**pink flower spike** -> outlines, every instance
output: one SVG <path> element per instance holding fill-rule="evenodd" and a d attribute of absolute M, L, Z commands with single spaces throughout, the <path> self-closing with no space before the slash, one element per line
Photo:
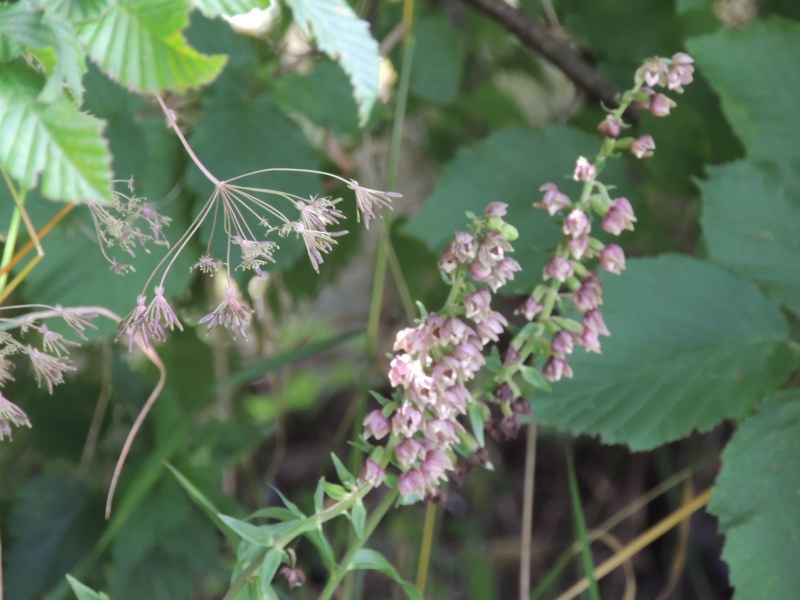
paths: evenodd
<path fill-rule="evenodd" d="M 600 252 L 600 266 L 607 271 L 614 274 L 620 274 L 625 268 L 625 256 L 621 247 L 615 244 L 609 244 Z"/>
<path fill-rule="evenodd" d="M 539 190 L 545 192 L 542 201 L 538 203 L 534 203 L 533 207 L 548 211 L 549 216 L 553 216 L 561 210 L 569 206 L 570 202 L 569 198 L 559 190 L 557 186 L 553 183 L 546 183 L 539 188 Z"/>
<path fill-rule="evenodd" d="M 648 135 L 644 135 L 634 140 L 631 144 L 630 151 L 638 159 L 646 158 L 652 156 L 656 147 L 652 136 Z"/>
<path fill-rule="evenodd" d="M 508 204 L 501 202 L 492 202 L 485 208 L 485 214 L 489 216 L 504 217 L 507 213 L 507 208 Z"/>
<path fill-rule="evenodd" d="M 597 174 L 597 170 L 596 166 L 592 164 L 584 157 L 580 156 L 576 163 L 576 165 L 573 174 L 573 180 L 578 181 L 582 181 L 584 182 L 593 180 Z"/>
<path fill-rule="evenodd" d="M 543 270 L 543 277 L 545 280 L 553 278 L 563 283 L 574 274 L 574 269 L 569 260 L 561 256 L 554 256 L 546 265 Z"/>

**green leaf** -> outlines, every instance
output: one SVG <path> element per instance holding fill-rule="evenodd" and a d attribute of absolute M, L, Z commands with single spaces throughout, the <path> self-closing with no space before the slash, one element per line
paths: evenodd
<path fill-rule="evenodd" d="M 103 11 L 94 18 L 78 25 L 78 33 L 89 55 L 112 79 L 139 92 L 159 93 L 165 90 L 182 92 L 189 88 L 208 83 L 218 76 L 226 60 L 225 56 L 205 56 L 188 45 L 182 33 L 188 23 L 189 0 L 107 0 Z"/>
<path fill-rule="evenodd" d="M 346 565 L 347 569 L 352 571 L 359 570 L 375 570 L 380 572 L 389 577 L 394 581 L 401 585 L 407 596 L 410 600 L 422 600 L 423 597 L 420 591 L 412 584 L 404 580 L 399 574 L 393 565 L 382 555 L 378 552 L 371 549 L 363 548 L 357 551 L 350 564 Z"/>
<path fill-rule="evenodd" d="M 261 8 L 265 8 L 270 5 L 270 0 L 191 0 L 192 5 L 203 13 L 207 17 L 212 18 L 224 15 L 231 16 L 248 12 L 254 9 Z"/>
<path fill-rule="evenodd" d="M 796 68 L 800 60 L 800 24 L 774 17 L 763 21 L 755 21 L 746 28 L 722 29 L 711 35 L 688 40 L 687 47 L 696 60 L 696 65 L 720 97 L 725 114 L 735 132 L 745 145 L 747 156 L 755 160 L 796 161 L 800 158 L 800 146 L 796 143 L 800 135 L 800 120 L 797 116 L 797 99 L 800 95 L 800 71 Z"/>
<path fill-rule="evenodd" d="M 218 514 L 219 519 L 229 528 L 245 540 L 257 546 L 264 547 L 270 547 L 274 545 L 276 535 L 284 529 L 276 529 L 276 527 L 285 526 L 287 523 L 282 523 L 277 526 L 257 526 L 223 514 Z"/>
<path fill-rule="evenodd" d="M 283 559 L 283 551 L 278 548 L 273 548 L 266 552 L 259 574 L 261 586 L 266 589 L 271 583 Z"/>
<path fill-rule="evenodd" d="M 581 189 L 571 178 L 577 156 L 593 156 L 602 140 L 598 137 L 568 127 L 555 125 L 536 130 L 512 128 L 495 132 L 472 148 L 463 148 L 445 168 L 419 214 L 404 227 L 405 232 L 419 239 L 434 251 L 440 252 L 452 239 L 454 229 L 466 229 L 468 223 L 464 215 L 467 210 L 481 215 L 490 201 L 501 201 L 509 204 L 506 220 L 518 227 L 520 236 L 513 244 L 515 249 L 513 256 L 524 267 L 504 289 L 510 293 L 528 293 L 541 279 L 542 270 L 561 235 L 560 227 L 546 212 L 532 208 L 532 203 L 540 201 L 539 187 L 547 182 L 553 181 L 566 193 L 576 199 Z M 616 193 L 634 198 L 634 194 L 625 193 L 627 179 L 621 161 L 612 161 L 603 172 L 603 181 L 618 185 Z"/>
<path fill-rule="evenodd" d="M 331 453 L 331 457 L 341 483 L 348 487 L 355 485 L 356 481 L 354 476 L 348 470 L 335 453 Z"/>
<path fill-rule="evenodd" d="M 464 65 L 464 47 L 459 32 L 445 13 L 423 17 L 415 24 L 415 54 L 420 57 L 431 57 L 430 61 L 423 59 L 415 61 L 411 74 L 410 86 L 413 93 L 420 97 L 437 103 L 446 104 L 454 100 L 459 89 Z"/>
<path fill-rule="evenodd" d="M 684 436 L 696 429 L 705 431 L 726 418 L 742 418 L 765 396 L 777 388 L 799 361 L 787 351 L 788 324 L 778 307 L 751 285 L 710 264 L 680 255 L 665 255 L 658 258 L 631 260 L 622 276 L 605 276 L 603 314 L 612 337 L 602 339 L 602 356 L 578 351 L 570 358 L 576 378 L 555 384 L 551 395 L 534 394 L 532 401 L 534 413 L 540 422 L 565 428 L 577 433 L 599 434 L 606 443 L 625 443 L 635 450 L 649 449 Z"/>
<path fill-rule="evenodd" d="M 213 504 L 202 492 L 174 467 L 170 464 L 166 462 L 165 466 L 170 470 L 184 490 L 189 496 L 212 520 L 218 528 L 223 532 L 230 542 L 234 545 L 239 542 L 240 536 L 223 521 L 219 516 L 219 512 Z"/>
<path fill-rule="evenodd" d="M 287 4 L 291 8 L 295 21 L 307 38 L 315 40 L 318 47 L 334 60 L 338 61 L 349 77 L 353 90 L 353 94 L 359 108 L 360 125 L 365 125 L 378 94 L 380 61 L 377 43 L 370 33 L 368 23 L 360 19 L 345 0 L 287 0 Z"/>
<path fill-rule="evenodd" d="M 775 174 L 765 172 L 747 160 L 733 164 L 708 168 L 709 180 L 697 182 L 703 197 L 702 224 L 710 256 L 716 262 L 757 283 L 775 298 L 800 316 L 800 281 L 797 276 L 796 263 L 799 249 L 797 233 L 800 228 L 800 203 L 790 200 L 790 194 Z"/>
<path fill-rule="evenodd" d="M 15 178 L 25 190 L 36 186 L 39 173 L 43 173 L 41 185 L 42 193 L 50 199 L 74 202 L 90 200 L 106 204 L 111 198 L 111 159 L 106 141 L 102 137 L 104 122 L 78 111 L 69 99 L 63 96 L 46 105 L 36 101 L 43 88 L 43 77 L 31 68 L 19 61 L 0 64 L 0 165 Z"/>
<path fill-rule="evenodd" d="M 363 538 L 366 518 L 366 510 L 361 500 L 358 500 L 353 506 L 351 510 L 350 517 L 356 537 L 360 539 Z"/>
<path fill-rule="evenodd" d="M 110 600 L 108 596 L 104 593 L 98 593 L 68 574 L 66 576 L 68 583 L 79 600 Z"/>
<path fill-rule="evenodd" d="M 718 517 L 721 530 L 727 537 L 722 556 L 730 567 L 730 577 L 738 599 L 793 598 L 800 584 L 800 517 L 800 471 L 797 467 L 797 458 L 800 454 L 800 392 L 794 390 L 777 395 L 765 402 L 756 414 L 745 421 L 736 432 L 722 455 L 722 469 L 714 487 L 709 510 Z"/>
<path fill-rule="evenodd" d="M 301 511 L 297 505 L 292 502 L 278 489 L 273 487 L 273 489 L 287 508 L 290 511 L 299 518 L 305 518 L 305 514 Z"/>
<path fill-rule="evenodd" d="M 346 489 L 340 485 L 327 482 L 323 482 L 323 487 L 327 495 L 334 500 L 339 501 L 344 499 L 348 497 L 348 493 Z"/>

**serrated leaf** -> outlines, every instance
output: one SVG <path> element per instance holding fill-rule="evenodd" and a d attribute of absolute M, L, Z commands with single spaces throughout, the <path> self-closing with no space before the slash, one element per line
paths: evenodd
<path fill-rule="evenodd" d="M 422 594 L 414 585 L 404 580 L 399 574 L 393 565 L 381 554 L 373 549 L 363 548 L 357 551 L 350 564 L 345 566 L 350 570 L 375 570 L 380 572 L 389 577 L 394 581 L 401 585 L 407 597 L 411 600 L 422 600 Z"/>
<path fill-rule="evenodd" d="M 795 161 L 800 159 L 800 148 L 797 143 L 800 133 L 800 121 L 797 117 L 797 105 L 796 98 L 800 97 L 800 71 L 796 68 L 800 59 L 800 23 L 772 17 L 766 20 L 750 23 L 747 28 L 721 29 L 711 35 L 687 40 L 687 48 L 694 57 L 698 68 L 721 98 L 723 111 L 734 130 L 745 146 L 748 157 L 756 160 Z"/>
<path fill-rule="evenodd" d="M 757 283 L 775 298 L 789 307 L 796 315 L 800 315 L 800 280 L 797 276 L 796 263 L 800 246 L 797 233 L 800 228 L 800 204 L 790 201 L 789 196 L 779 177 L 761 170 L 751 162 L 743 161 L 725 166 L 708 168 L 708 180 L 697 182 L 703 197 L 702 224 L 710 256 L 716 262 Z"/>
<path fill-rule="evenodd" d="M 348 74 L 359 109 L 359 119 L 362 127 L 366 122 L 378 95 L 380 60 L 377 43 L 370 33 L 368 23 L 358 17 L 345 0 L 287 0 L 295 21 L 307 37 L 315 40 L 318 47 L 329 56 L 340 63 L 344 71 Z"/>
<path fill-rule="evenodd" d="M 553 395 L 535 394 L 532 399 L 534 413 L 540 422 L 565 428 L 577 433 L 599 434 L 605 443 L 625 443 L 635 450 L 646 450 L 687 435 L 696 429 L 705 431 L 725 419 L 745 416 L 765 394 L 773 393 L 799 361 L 787 351 L 788 325 L 779 308 L 754 286 L 708 263 L 680 255 L 665 255 L 658 258 L 631 260 L 623 275 L 604 277 L 603 314 L 612 337 L 602 339 L 602 356 L 577 350 L 570 360 L 576 377 L 553 385 Z"/>
<path fill-rule="evenodd" d="M 108 596 L 104 593 L 98 593 L 68 574 L 67 573 L 66 578 L 70 586 L 78 599 L 79 600 L 110 600 Z"/>
<path fill-rule="evenodd" d="M 191 0 L 191 4 L 207 17 L 214 18 L 223 15 L 231 16 L 246 13 L 254 9 L 265 8 L 270 5 L 270 0 Z"/>
<path fill-rule="evenodd" d="M 0 64 L 0 164 L 26 189 L 33 188 L 42 172 L 41 192 L 50 199 L 73 202 L 88 201 L 107 203 L 111 198 L 111 159 L 107 143 L 102 135 L 104 126 L 103 122 L 76 109 L 72 102 L 63 96 L 48 104 L 38 103 L 37 98 L 44 85 L 42 76 L 20 61 Z"/>
<path fill-rule="evenodd" d="M 723 555 L 730 568 L 730 575 L 737 597 L 745 600 L 761 598 L 789 598 L 794 596 L 800 584 L 800 510 L 800 471 L 797 467 L 797 458 L 800 454 L 800 392 L 795 390 L 775 396 L 764 403 L 756 414 L 745 421 L 734 434 L 722 456 L 722 469 L 714 487 L 709 510 L 718 517 L 720 527 L 726 538 Z"/>
<path fill-rule="evenodd" d="M 226 56 L 205 56 L 188 45 L 182 33 L 188 23 L 189 0 L 107 0 L 105 9 L 93 19 L 78 26 L 78 34 L 90 56 L 112 79 L 139 92 L 159 93 L 165 90 L 182 92 L 189 88 L 208 83 L 217 77 L 225 64 Z"/>
<path fill-rule="evenodd" d="M 495 132 L 471 148 L 463 148 L 444 169 L 434 189 L 415 218 L 404 227 L 404 231 L 418 239 L 438 253 L 452 240 L 453 228 L 466 229 L 468 222 L 464 215 L 467 210 L 481 215 L 490 201 L 501 201 L 509 204 L 506 220 L 518 227 L 520 236 L 513 244 L 515 250 L 513 257 L 524 267 L 504 289 L 510 293 L 528 294 L 533 287 L 540 282 L 542 270 L 561 235 L 559 225 L 543 211 L 532 208 L 532 204 L 542 198 L 538 188 L 546 182 L 555 182 L 567 194 L 578 198 L 580 188 L 564 176 L 571 174 L 578 155 L 593 156 L 601 141 L 598 137 L 565 126 L 553 125 L 536 130 L 511 128 Z M 634 194 L 625 194 L 626 177 L 620 161 L 612 161 L 603 172 L 603 181 L 612 182 L 619 186 L 615 193 L 635 198 Z"/>

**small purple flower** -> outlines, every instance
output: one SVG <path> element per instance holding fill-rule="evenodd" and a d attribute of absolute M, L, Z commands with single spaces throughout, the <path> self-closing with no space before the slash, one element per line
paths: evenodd
<path fill-rule="evenodd" d="M 386 436 L 391 431 L 391 421 L 379 410 L 373 410 L 364 417 L 363 423 L 364 431 L 362 435 L 363 439 L 367 439 L 371 436 L 378 440 L 379 440 Z"/>
<path fill-rule="evenodd" d="M 463 431 L 463 427 L 455 420 L 438 418 L 430 420 L 426 423 L 424 434 L 426 438 L 441 447 L 448 447 L 453 444 L 458 442 L 458 432 Z"/>
<path fill-rule="evenodd" d="M 573 372 L 569 362 L 566 358 L 560 358 L 552 355 L 546 362 L 542 370 L 544 377 L 551 382 L 556 382 L 565 377 L 568 378 L 573 378 Z"/>
<path fill-rule="evenodd" d="M 632 154 L 638 159 L 646 158 L 652 156 L 656 147 L 652 136 L 648 135 L 637 137 L 631 144 L 630 149 Z"/>
<path fill-rule="evenodd" d="M 676 106 L 675 102 L 665 95 L 660 93 L 655 93 L 650 96 L 650 102 L 648 108 L 651 114 L 658 117 L 668 116 L 672 108 Z"/>
<path fill-rule="evenodd" d="M 666 76 L 666 82 L 667 88 L 678 93 L 683 93 L 683 86 L 692 83 L 694 69 L 693 65 L 694 59 L 686 53 L 679 52 L 673 55 L 669 69 Z"/>
<path fill-rule="evenodd" d="M 521 266 L 516 260 L 509 257 L 505 257 L 500 262 L 496 264 L 491 273 L 484 281 L 491 289 L 495 292 L 509 281 L 514 279 L 514 273 L 521 271 Z"/>
<path fill-rule="evenodd" d="M 166 333 L 165 328 L 167 327 L 173 332 L 176 325 L 180 331 L 183 331 L 183 327 L 169 303 L 164 297 L 164 287 L 160 285 L 155 287 L 155 297 L 151 302 L 142 318 L 153 338 L 161 342 L 166 341 Z"/>
<path fill-rule="evenodd" d="M 443 451 L 434 448 L 427 451 L 426 455 L 420 466 L 420 470 L 426 482 L 426 486 L 430 489 L 434 489 L 438 487 L 439 483 L 446 480 L 446 471 L 453 469 L 453 463 L 449 456 Z"/>
<path fill-rule="evenodd" d="M 475 260 L 469 265 L 470 272 L 472 276 L 475 280 L 479 282 L 483 282 L 492 275 L 492 268 L 479 260 Z"/>
<path fill-rule="evenodd" d="M 613 235 L 620 235 L 623 230 L 629 230 L 633 231 L 634 228 L 633 223 L 637 221 L 630 203 L 626 198 L 621 197 L 613 200 L 609 209 L 602 221 L 601 226 L 604 230 Z"/>
<path fill-rule="evenodd" d="M 485 208 L 485 213 L 487 216 L 502 217 L 507 214 L 507 208 L 508 204 L 501 202 L 492 202 Z"/>
<path fill-rule="evenodd" d="M 293 566 L 283 565 L 278 572 L 286 579 L 289 589 L 302 586 L 306 581 L 306 577 L 303 571 Z"/>
<path fill-rule="evenodd" d="M 420 498 L 424 497 L 426 490 L 426 484 L 424 476 L 419 469 L 413 468 L 398 477 L 397 484 L 398 492 L 405 501 L 412 496 L 417 494 Z"/>
<path fill-rule="evenodd" d="M 584 329 L 590 329 L 601 335 L 609 336 L 610 333 L 605 323 L 601 313 L 598 309 L 593 309 L 584 313 L 583 323 Z"/>
<path fill-rule="evenodd" d="M 597 170 L 596 166 L 592 164 L 584 157 L 580 156 L 577 161 L 573 174 L 573 180 L 586 182 L 594 179 L 597 174 Z"/>
<path fill-rule="evenodd" d="M 563 283 L 574 274 L 574 269 L 569 260 L 561 256 L 554 256 L 545 266 L 543 270 L 543 277 L 545 280 L 553 278 Z"/>
<path fill-rule="evenodd" d="M 190 267 L 190 270 L 198 269 L 201 273 L 212 275 L 218 269 L 217 261 L 212 257 L 208 254 L 204 254 L 195 264 Z"/>
<path fill-rule="evenodd" d="M 450 249 L 448 247 L 443 253 L 438 262 L 438 268 L 445 273 L 449 274 L 456 270 L 460 266 L 460 262 Z"/>
<path fill-rule="evenodd" d="M 359 481 L 371 485 L 372 487 L 376 487 L 380 486 L 384 479 L 385 475 L 385 471 L 381 468 L 379 464 L 374 461 L 370 458 L 368 458 L 360 471 Z"/>
<path fill-rule="evenodd" d="M 621 247 L 615 244 L 609 244 L 601 250 L 599 261 L 602 268 L 611 273 L 615 274 L 619 274 L 624 270 L 626 265 L 624 252 Z"/>
<path fill-rule="evenodd" d="M 0 441 L 3 441 L 5 438 L 12 439 L 12 425 L 18 427 L 25 426 L 30 428 L 31 424 L 25 412 L 15 404 L 7 399 L 0 392 Z"/>
<path fill-rule="evenodd" d="M 475 334 L 474 330 L 458 317 L 448 317 L 444 322 L 440 329 L 439 336 L 443 344 L 459 344 L 465 341 Z"/>
<path fill-rule="evenodd" d="M 620 134 L 624 123 L 620 118 L 609 114 L 605 118 L 598 126 L 598 131 L 605 136 L 609 138 L 617 138 Z"/>
<path fill-rule="evenodd" d="M 572 303 L 579 311 L 584 312 L 596 308 L 602 304 L 601 286 L 588 283 L 584 280 L 578 290 L 575 291 L 572 296 Z"/>
<path fill-rule="evenodd" d="M 491 298 L 491 294 L 488 289 L 483 288 L 471 294 L 464 299 L 465 314 L 467 318 L 477 322 L 485 321 L 492 313 L 490 305 Z"/>
<path fill-rule="evenodd" d="M 477 241 L 473 235 L 467 232 L 459 231 L 454 233 L 454 238 L 450 246 L 450 250 L 459 263 L 463 264 L 472 261 L 476 256 L 478 249 Z"/>
<path fill-rule="evenodd" d="M 392 202 L 394 199 L 401 198 L 401 194 L 394 192 L 386 192 L 375 190 L 360 186 L 355 180 L 351 180 L 348 184 L 349 188 L 355 191 L 359 215 L 363 218 L 365 227 L 368 229 L 370 220 L 380 217 L 382 208 L 387 208 L 392 209 Z"/>
<path fill-rule="evenodd" d="M 466 414 L 468 404 L 472 401 L 472 397 L 466 387 L 460 384 L 457 384 L 446 389 L 442 395 L 440 405 L 445 404 L 450 411 L 459 414 Z"/>
<path fill-rule="evenodd" d="M 570 201 L 568 197 L 560 191 L 554 183 L 546 183 L 540 187 L 540 191 L 545 192 L 542 201 L 533 205 L 535 208 L 539 208 L 547 211 L 552 216 L 570 205 Z"/>
<path fill-rule="evenodd" d="M 415 378 L 420 368 L 419 364 L 409 354 L 399 354 L 394 357 L 391 362 L 388 374 L 391 386 L 394 387 L 401 387 L 408 389 L 412 382 Z"/>
<path fill-rule="evenodd" d="M 528 321 L 532 321 L 537 314 L 542 311 L 543 307 L 540 302 L 536 300 L 533 296 L 529 296 L 521 305 L 514 310 L 514 314 L 522 314 Z"/>
<path fill-rule="evenodd" d="M 575 259 L 579 260 L 584 257 L 592 257 L 592 252 L 589 243 L 589 238 L 587 234 L 579 237 L 571 238 L 566 242 L 566 248 Z"/>
<path fill-rule="evenodd" d="M 405 402 L 396 412 L 392 419 L 392 433 L 399 436 L 406 437 L 411 437 L 419 430 L 423 422 L 423 416 L 421 412 L 412 406 L 409 402 Z"/>
<path fill-rule="evenodd" d="M 599 333 L 596 331 L 587 327 L 584 327 L 578 339 L 578 341 L 583 348 L 588 352 L 601 353 L 601 345 L 599 339 Z"/>
<path fill-rule="evenodd" d="M 591 223 L 587 215 L 583 211 L 576 209 L 571 211 L 564 221 L 563 226 L 563 233 L 573 238 L 581 237 L 589 234 L 591 230 Z"/>
<path fill-rule="evenodd" d="M 504 316 L 498 312 L 494 312 L 488 319 L 477 324 L 476 329 L 477 332 L 482 344 L 486 345 L 489 341 L 498 342 L 499 340 L 499 335 L 503 332 L 504 328 L 508 323 Z"/>
<path fill-rule="evenodd" d="M 117 339 L 127 333 L 129 336 L 129 351 L 131 351 L 134 343 L 136 333 L 140 331 L 145 346 L 149 346 L 149 342 L 147 329 L 144 325 L 144 316 L 147 311 L 146 298 L 143 294 L 137 297 L 137 306 L 121 324 L 117 335 Z"/>
<path fill-rule="evenodd" d="M 40 351 L 29 345 L 23 350 L 30 360 L 33 367 L 38 386 L 46 385 L 49 393 L 52 394 L 54 386 L 64 382 L 64 373 L 76 370 L 74 366 L 70 364 L 66 357 L 57 357 Z"/>
<path fill-rule="evenodd" d="M 226 297 L 215 310 L 204 317 L 198 322 L 201 324 L 208 324 L 208 332 L 220 325 L 228 329 L 232 332 L 234 339 L 239 334 L 246 339 L 252 313 L 252 309 L 240 303 L 236 297 L 236 290 L 229 287 L 226 291 Z"/>
<path fill-rule="evenodd" d="M 643 65 L 638 68 L 635 74 L 635 80 L 638 82 L 644 82 L 648 87 L 662 86 L 666 86 L 666 78 L 668 67 L 664 60 L 658 57 L 654 57 L 645 61 Z"/>
<path fill-rule="evenodd" d="M 551 343 L 551 347 L 554 355 L 559 358 L 563 358 L 568 354 L 572 354 L 574 341 L 572 335 L 564 331 L 559 331 L 554 334 Z"/>

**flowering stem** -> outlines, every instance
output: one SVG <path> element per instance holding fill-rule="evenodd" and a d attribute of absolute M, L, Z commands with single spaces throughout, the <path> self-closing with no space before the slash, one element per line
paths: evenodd
<path fill-rule="evenodd" d="M 419 562 L 415 585 L 420 592 L 424 592 L 426 583 L 433 539 L 433 534 L 435 526 L 436 510 L 437 505 L 429 500 L 426 504 L 426 509 L 422 543 L 421 545 Z"/>
<path fill-rule="evenodd" d="M 192 160 L 210 182 L 216 186 L 220 186 L 220 181 L 215 177 L 209 171 L 198 158 L 181 131 L 173 114 L 167 106 L 161 96 L 156 95 L 157 100 L 176 134 L 179 138 L 182 144 Z"/>
<path fill-rule="evenodd" d="M 366 524 L 363 536 L 351 543 L 350 547 L 340 563 L 334 570 L 325 587 L 318 598 L 321 600 L 330 600 L 344 577 L 350 570 L 352 561 L 372 534 L 377 526 L 397 499 L 399 493 L 395 490 L 391 490 L 374 510 Z"/>

